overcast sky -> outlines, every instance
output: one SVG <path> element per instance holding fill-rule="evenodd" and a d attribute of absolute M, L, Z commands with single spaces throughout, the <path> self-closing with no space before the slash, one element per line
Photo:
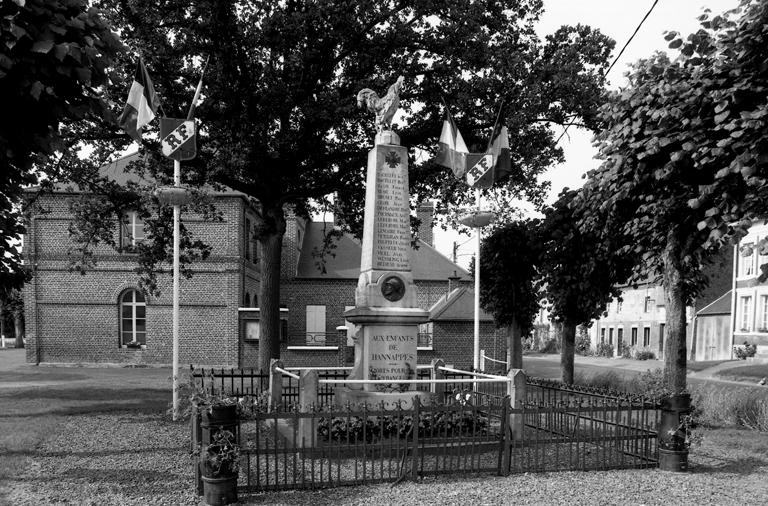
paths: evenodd
<path fill-rule="evenodd" d="M 615 0 L 544 0 L 545 12 L 538 26 L 539 35 L 543 37 L 565 24 L 585 24 L 599 29 L 617 42 L 611 61 L 624 45 L 653 4 L 654 0 L 619 1 Z M 612 88 L 618 88 L 624 85 L 627 65 L 660 50 L 667 50 L 667 43 L 663 37 L 663 31 L 672 30 L 686 34 L 694 32 L 699 28 L 697 18 L 707 7 L 714 13 L 720 13 L 738 6 L 738 0 L 659 0 L 652 12 L 607 77 Z M 571 128 L 559 143 L 565 154 L 565 162 L 549 170 L 542 178 L 552 183 L 552 189 L 548 201 L 552 202 L 564 187 L 575 188 L 582 186 L 582 174 L 598 165 L 594 159 L 595 151 L 591 145 L 591 134 Z M 446 256 L 451 256 L 453 240 L 460 242 L 458 264 L 467 267 L 476 243 L 467 236 L 435 229 L 436 248 Z"/>

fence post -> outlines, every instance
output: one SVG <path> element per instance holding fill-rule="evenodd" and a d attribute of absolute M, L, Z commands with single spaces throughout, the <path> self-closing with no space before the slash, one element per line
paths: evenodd
<path fill-rule="evenodd" d="M 526 377 L 523 369 L 511 369 L 507 376 L 507 395 L 509 396 L 512 410 L 522 409 L 525 401 Z M 509 425 L 513 441 L 522 441 L 524 429 L 524 415 L 521 413 L 512 413 L 509 417 Z"/>
<path fill-rule="evenodd" d="M 412 478 L 415 483 L 418 479 L 419 451 L 419 432 L 420 410 L 421 404 L 419 396 L 415 396 L 413 399 L 413 405 L 414 413 L 412 423 L 413 442 L 412 463 Z"/>
<path fill-rule="evenodd" d="M 430 375 L 432 380 L 444 379 L 444 374 L 440 367 L 444 367 L 446 363 L 441 359 L 432 359 L 431 364 Z M 444 395 L 445 387 L 445 383 L 436 383 L 434 382 L 430 384 L 430 392 L 434 394 L 439 405 L 445 402 Z"/>
<path fill-rule="evenodd" d="M 347 342 L 347 327 L 342 325 L 336 327 L 337 335 L 337 343 L 338 347 L 337 354 L 337 359 L 339 367 L 344 367 L 346 364 Z"/>
<path fill-rule="evenodd" d="M 485 364 L 485 350 L 481 348 L 480 352 L 479 363 L 479 367 L 481 372 L 485 372 L 486 371 Z"/>
<path fill-rule="evenodd" d="M 304 370 L 300 372 L 299 387 L 299 413 L 312 413 L 318 404 L 318 374 L 317 370 Z M 305 444 L 311 446 L 313 441 L 314 417 L 300 417 L 298 425 L 298 442 L 300 447 L 304 447 Z"/>
<path fill-rule="evenodd" d="M 192 403 L 190 420 L 191 430 L 191 451 L 201 451 L 202 434 L 201 425 L 201 415 L 198 407 Z M 198 454 L 198 458 L 193 459 L 193 467 L 195 478 L 195 486 L 197 495 L 202 496 L 204 492 L 203 490 L 202 469 L 202 456 Z"/>
<path fill-rule="evenodd" d="M 498 476 L 508 476 L 510 472 L 511 446 L 509 423 L 510 398 L 507 394 L 504 398 L 502 405 L 501 428 L 501 447 L 499 457 L 499 463 Z"/>
<path fill-rule="evenodd" d="M 276 370 L 276 367 L 283 368 L 283 363 L 277 359 L 270 359 L 269 394 L 269 410 L 271 411 L 281 404 L 282 390 L 282 373 Z"/>

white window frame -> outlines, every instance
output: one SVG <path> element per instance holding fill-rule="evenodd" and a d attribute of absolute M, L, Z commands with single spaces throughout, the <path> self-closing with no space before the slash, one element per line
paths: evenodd
<path fill-rule="evenodd" d="M 742 295 L 739 300 L 740 316 L 740 324 L 739 331 L 751 331 L 752 328 L 751 323 L 752 309 L 751 305 L 752 301 L 752 295 Z"/>
<path fill-rule="evenodd" d="M 745 246 L 751 245 L 752 251 L 749 256 L 741 256 L 741 246 L 737 251 L 738 259 L 738 278 L 750 278 L 755 276 L 755 258 L 757 257 L 756 252 L 756 242 L 745 242 L 742 247 Z"/>
<path fill-rule="evenodd" d="M 418 334 L 430 334 L 429 346 L 417 346 L 417 350 L 429 351 L 434 349 L 434 327 L 433 322 L 430 322 L 419 324 L 417 338 L 417 344 L 418 342 Z"/>
<path fill-rule="evenodd" d="M 133 248 L 139 243 L 143 242 L 146 238 L 145 229 L 145 224 L 136 211 L 126 211 L 123 216 L 123 221 L 121 224 L 121 246 L 126 247 Z"/>
<path fill-rule="evenodd" d="M 643 327 L 643 347 L 650 347 L 651 341 L 651 327 Z M 647 344 L 646 342 L 647 339 Z"/>
<path fill-rule="evenodd" d="M 327 330 L 326 313 L 327 309 L 325 305 L 307 305 L 305 309 L 305 320 L 306 324 L 305 331 L 306 346 L 326 346 L 326 334 Z M 317 336 L 312 339 L 309 335 L 322 334 L 322 339 Z"/>
<path fill-rule="evenodd" d="M 768 294 L 760 294 L 760 324 L 759 329 L 768 329 Z"/>
<path fill-rule="evenodd" d="M 120 343 L 121 347 L 126 347 L 130 343 L 138 343 L 141 347 L 146 347 L 146 336 L 147 332 L 146 319 L 146 299 L 140 291 L 136 289 L 127 289 L 121 295 L 119 301 L 119 323 Z M 143 320 L 144 324 L 144 331 L 137 331 L 139 320 Z M 144 307 L 144 318 L 138 317 L 138 308 Z M 130 308 L 130 316 L 124 316 L 124 310 L 126 307 Z M 130 321 L 130 330 L 126 331 L 124 323 Z M 131 296 L 129 301 L 126 297 Z"/>

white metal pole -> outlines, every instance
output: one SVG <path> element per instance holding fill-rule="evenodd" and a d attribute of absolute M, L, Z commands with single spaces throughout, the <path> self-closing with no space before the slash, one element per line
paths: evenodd
<path fill-rule="evenodd" d="M 481 227 L 477 226 L 476 229 L 477 238 L 476 243 L 475 268 L 474 301 L 474 343 L 473 358 L 474 356 L 473 366 L 476 371 L 480 368 L 480 336 L 479 313 L 480 289 L 480 258 L 481 236 Z M 480 210 L 480 202 L 481 196 L 479 188 L 475 188 L 475 195 L 478 213 Z"/>
<path fill-rule="evenodd" d="M 180 297 L 179 272 L 180 218 L 180 205 L 175 203 L 173 217 L 173 320 L 172 324 L 173 334 L 172 367 L 172 389 L 173 421 L 178 420 L 179 414 L 178 383 L 179 351 L 179 301 Z M 181 186 L 181 164 L 179 160 L 174 160 L 174 184 L 177 188 Z"/>

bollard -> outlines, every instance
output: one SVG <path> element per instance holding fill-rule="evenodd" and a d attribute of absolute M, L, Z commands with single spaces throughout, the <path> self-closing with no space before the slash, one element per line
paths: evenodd
<path fill-rule="evenodd" d="M 685 441 L 688 429 L 685 419 L 691 411 L 691 403 L 690 394 L 685 393 L 668 396 L 661 401 L 661 416 L 658 433 L 659 461 L 659 466 L 661 470 L 684 472 L 688 471 L 688 449 Z"/>
<path fill-rule="evenodd" d="M 282 373 L 276 370 L 276 367 L 283 368 L 283 363 L 277 359 L 270 359 L 269 394 L 269 401 L 268 408 L 270 412 L 276 409 L 281 404 L 282 390 Z"/>
<path fill-rule="evenodd" d="M 441 359 L 432 359 L 431 364 L 430 375 L 432 380 L 444 379 L 444 374 L 440 367 L 444 367 L 446 363 Z M 439 404 L 445 403 L 445 383 L 436 383 L 432 382 L 430 386 L 430 392 L 434 394 Z"/>
<path fill-rule="evenodd" d="M 300 375 L 299 386 L 299 411 L 302 413 L 311 413 L 318 404 L 318 374 L 317 370 L 303 370 Z M 310 417 L 300 417 L 298 428 L 298 444 L 301 448 L 306 446 L 311 447 L 314 445 L 314 418 Z"/>

